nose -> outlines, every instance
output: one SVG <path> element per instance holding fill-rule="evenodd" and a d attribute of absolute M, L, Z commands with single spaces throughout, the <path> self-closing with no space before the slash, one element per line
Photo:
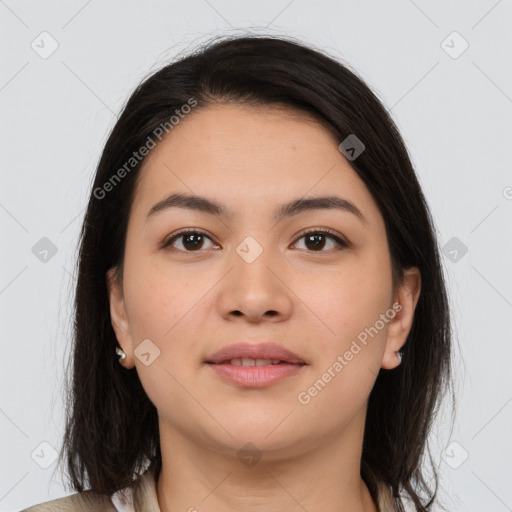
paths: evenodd
<path fill-rule="evenodd" d="M 293 306 L 293 294 L 287 282 L 287 276 L 284 266 L 284 262 L 280 262 L 276 251 L 265 250 L 253 261 L 249 262 L 235 253 L 231 261 L 231 269 L 223 280 L 219 289 L 218 305 L 220 314 L 226 319 L 258 323 L 264 321 L 280 322 L 290 318 Z"/>

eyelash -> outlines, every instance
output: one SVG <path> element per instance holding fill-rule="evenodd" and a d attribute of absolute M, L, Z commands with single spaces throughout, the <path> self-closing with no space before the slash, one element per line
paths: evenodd
<path fill-rule="evenodd" d="M 338 250 L 349 247 L 349 243 L 338 236 L 336 232 L 326 228 L 311 228 L 299 233 L 296 240 L 297 241 L 305 236 L 309 234 L 319 234 L 328 235 L 328 237 L 332 239 L 339 245 Z M 204 231 L 193 228 L 186 228 L 173 234 L 166 238 L 161 247 L 182 252 L 189 253 L 201 252 L 200 249 L 196 251 L 186 251 L 179 249 L 172 248 L 171 245 L 176 239 L 186 234 L 195 234 L 202 235 L 213 241 Z M 331 251 L 318 250 L 320 251 L 307 251 L 311 253 L 316 253 L 329 252 Z"/>

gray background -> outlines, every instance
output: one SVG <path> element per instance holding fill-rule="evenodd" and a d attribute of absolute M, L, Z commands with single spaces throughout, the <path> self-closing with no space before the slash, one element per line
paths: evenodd
<path fill-rule="evenodd" d="M 456 385 L 458 412 L 453 432 L 449 427 L 450 407 L 443 409 L 431 440 L 441 473 L 442 493 L 451 512 L 512 511 L 512 488 L 510 480 L 512 402 L 510 323 L 512 304 L 511 254 L 512 180 L 510 161 L 512 106 L 512 1 L 419 1 L 241 1 L 217 0 L 124 2 L 77 1 L 48 2 L 0 0 L 0 90 L 2 163 L 0 197 L 1 252 L 0 287 L 2 358 L 0 397 L 0 510 L 11 511 L 68 494 L 52 459 L 53 448 L 59 449 L 63 431 L 62 385 L 70 337 L 70 318 L 76 243 L 94 170 L 104 143 L 119 110 L 139 80 L 172 57 L 215 35 L 250 32 L 290 35 L 306 41 L 349 63 L 381 98 L 402 131 L 434 215 L 444 255 L 454 316 Z"/>

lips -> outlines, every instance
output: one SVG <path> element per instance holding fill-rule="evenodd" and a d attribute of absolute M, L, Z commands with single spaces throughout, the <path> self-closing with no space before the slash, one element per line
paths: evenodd
<path fill-rule="evenodd" d="M 284 380 L 296 377 L 303 372 L 307 364 L 300 356 L 285 348 L 273 343 L 262 343 L 240 342 L 223 348 L 207 357 L 205 363 L 219 377 L 225 382 L 238 388 L 265 388 Z"/>
<path fill-rule="evenodd" d="M 232 363 L 236 365 L 249 366 L 255 365 L 260 366 L 272 364 L 286 363 L 290 364 L 305 365 L 305 361 L 298 355 L 283 347 L 272 343 L 238 343 L 224 347 L 206 358 L 206 362 L 211 364 Z"/>
<path fill-rule="evenodd" d="M 212 371 L 225 382 L 238 388 L 265 388 L 282 381 L 297 377 L 303 372 L 307 364 L 300 356 L 281 346 L 271 343 L 239 343 L 225 347 L 209 356 L 205 362 Z"/>

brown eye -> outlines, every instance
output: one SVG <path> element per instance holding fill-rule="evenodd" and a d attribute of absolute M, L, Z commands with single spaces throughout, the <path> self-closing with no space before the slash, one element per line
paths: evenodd
<path fill-rule="evenodd" d="M 309 252 L 327 252 L 328 249 L 332 249 L 333 247 L 328 247 L 327 250 L 323 250 L 326 246 L 328 240 L 334 241 L 334 246 L 339 248 L 348 247 L 348 244 L 333 232 L 329 230 L 321 230 L 317 229 L 308 231 L 302 234 L 299 239 L 304 239 L 306 248 Z"/>
<path fill-rule="evenodd" d="M 195 230 L 189 230 L 187 231 L 182 231 L 178 233 L 173 235 L 168 239 L 164 243 L 162 247 L 166 248 L 174 245 L 175 241 L 181 242 L 181 247 L 173 247 L 173 249 L 180 250 L 186 252 L 194 252 L 204 248 L 204 244 L 205 240 L 212 240 L 202 232 Z"/>
<path fill-rule="evenodd" d="M 331 249 L 348 247 L 349 244 L 338 236 L 335 232 L 324 229 L 315 229 L 302 233 L 298 240 L 305 239 L 305 247 L 308 252 L 327 252 Z M 188 229 L 181 231 L 172 235 L 163 243 L 162 248 L 170 248 L 174 250 L 185 252 L 198 252 L 202 249 L 209 248 L 204 246 L 206 240 L 213 241 L 206 234 L 201 231 Z M 180 247 L 175 245 L 176 241 L 182 243 Z M 329 248 L 329 241 L 332 243 Z"/>

